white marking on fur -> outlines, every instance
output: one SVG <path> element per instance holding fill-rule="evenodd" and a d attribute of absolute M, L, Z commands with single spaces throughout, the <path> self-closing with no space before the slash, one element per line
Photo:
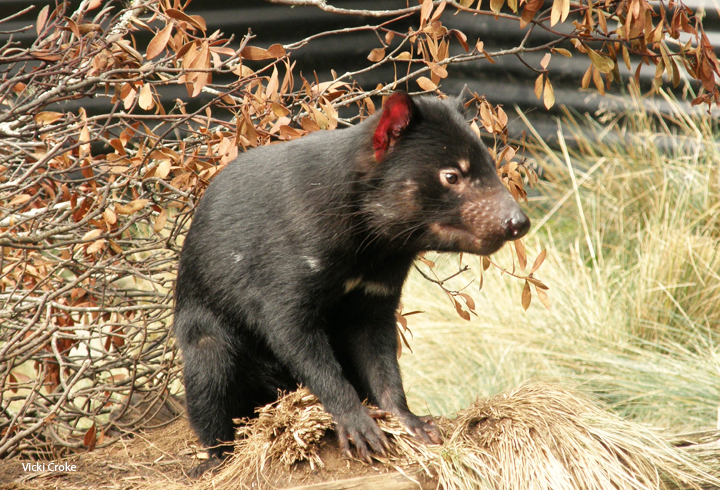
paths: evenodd
<path fill-rule="evenodd" d="M 235 262 L 239 262 L 244 258 L 244 254 L 241 252 L 235 252 L 231 254 L 231 256 Z"/>
<path fill-rule="evenodd" d="M 370 295 L 379 296 L 391 296 L 395 293 L 394 289 L 386 284 L 374 281 L 362 281 L 361 285 L 366 294 Z"/>
<path fill-rule="evenodd" d="M 345 285 L 345 294 L 346 294 L 357 288 L 361 283 L 363 278 L 360 277 L 346 280 Z"/>
<path fill-rule="evenodd" d="M 303 256 L 303 258 L 306 262 L 310 268 L 311 270 L 316 271 L 320 270 L 321 266 L 321 263 L 319 259 L 315 257 L 305 256 Z"/>
<path fill-rule="evenodd" d="M 458 162 L 459 167 L 463 173 L 467 174 L 470 168 L 470 164 L 468 160 L 466 159 L 460 159 Z"/>

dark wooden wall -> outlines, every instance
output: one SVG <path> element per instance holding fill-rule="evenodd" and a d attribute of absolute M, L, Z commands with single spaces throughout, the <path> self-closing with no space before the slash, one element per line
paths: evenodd
<path fill-rule="evenodd" d="M 564 104 L 581 113 L 597 111 L 599 104 L 616 104 L 614 97 L 601 97 L 594 91 L 583 92 L 579 90 L 581 78 L 589 65 L 588 57 L 579 54 L 570 59 L 554 54 L 551 64 L 551 78 L 558 104 L 550 111 L 546 111 L 533 92 L 536 74 L 527 69 L 517 58 L 508 56 L 499 58 L 492 64 L 484 60 L 449 67 L 450 76 L 442 84 L 442 90 L 448 94 L 458 93 L 465 84 L 486 96 L 492 103 L 503 104 L 512 122 L 515 117 L 515 105 L 527 112 L 539 131 L 552 139 L 557 127 L 552 116 L 559 114 L 559 104 Z M 218 29 L 227 35 L 234 34 L 238 42 L 250 29 L 255 36 L 253 45 L 266 46 L 277 43 L 286 44 L 323 31 L 363 25 L 374 25 L 382 21 L 375 18 L 337 15 L 326 13 L 315 7 L 295 7 L 271 4 L 261 0 L 193 0 L 187 12 L 203 15 L 211 32 Z M 316 76 L 322 81 L 331 79 L 331 68 L 340 74 L 368 66 L 367 56 L 373 48 L 382 47 L 377 37 L 373 32 L 361 32 L 326 38 L 293 52 L 291 58 L 297 62 L 296 71 L 309 78 Z M 513 22 L 488 16 L 452 15 L 450 7 L 442 19 L 445 26 L 459 29 L 465 33 L 471 46 L 479 39 L 483 41 L 487 50 L 492 51 L 517 46 L 525 33 Z M 36 5 L 34 12 L 23 17 L 0 25 L 0 30 L 13 29 L 34 23 L 39 8 L 51 2 L 45 0 L 0 0 L 0 19 L 31 5 Z M 379 9 L 402 8 L 407 0 L 330 0 L 332 5 L 350 8 Z M 355 77 L 365 89 L 393 79 L 392 66 Z M 714 5 L 708 1 L 707 17 L 705 23 L 711 42 L 720 47 L 720 19 Z M 551 39 L 546 31 L 535 29 L 527 45 L 540 45 Z M 644 86 L 648 87 L 654 73 L 654 67 L 645 67 L 642 73 Z M 396 24 L 396 30 L 403 31 L 419 23 L 413 18 Z M 525 56 L 524 61 L 538 68 L 542 54 Z M 172 97 L 187 97 L 183 87 L 174 87 Z M 34 33 L 33 29 L 30 33 L 15 35 L 17 39 L 28 42 Z M 517 135 L 523 126 L 516 122 L 511 124 L 511 132 Z M 698 8 L 704 0 L 691 0 L 685 4 Z M 621 86 L 615 85 L 613 95 L 622 96 Z M 417 90 L 417 84 L 410 82 L 408 89 Z M 625 76 L 629 75 L 623 65 L 620 72 Z M 149 37 L 137 39 L 140 43 L 149 41 Z M 456 53 L 461 49 L 453 43 Z"/>

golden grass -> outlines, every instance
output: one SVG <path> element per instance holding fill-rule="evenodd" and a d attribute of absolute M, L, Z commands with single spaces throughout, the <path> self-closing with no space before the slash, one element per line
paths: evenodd
<path fill-rule="evenodd" d="M 628 423 L 591 403 L 588 399 L 571 391 L 546 384 L 524 384 L 517 388 L 487 399 L 481 399 L 458 414 L 453 433 L 445 444 L 441 479 L 446 489 L 509 490 L 513 489 L 542 490 L 589 490 L 622 489 L 699 488 L 704 484 L 713 483 L 717 480 L 691 457 L 672 447 L 656 434 L 636 424 Z"/>

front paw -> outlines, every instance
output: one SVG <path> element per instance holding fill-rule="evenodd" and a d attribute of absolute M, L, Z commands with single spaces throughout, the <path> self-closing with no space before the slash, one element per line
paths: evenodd
<path fill-rule="evenodd" d="M 433 417 L 428 415 L 428 416 L 419 417 L 408 411 L 396 414 L 409 431 L 413 435 L 427 444 L 442 444 L 443 438 L 441 433 Z"/>
<path fill-rule="evenodd" d="M 386 451 L 390 448 L 389 443 L 385 435 L 365 408 L 361 407 L 360 409 L 351 413 L 338 415 L 334 415 L 336 425 L 335 429 L 341 451 L 348 457 L 352 457 L 350 450 L 350 442 L 354 445 L 358 454 L 359 458 L 370 464 L 373 464 L 370 455 L 371 451 L 381 456 L 386 456 Z"/>

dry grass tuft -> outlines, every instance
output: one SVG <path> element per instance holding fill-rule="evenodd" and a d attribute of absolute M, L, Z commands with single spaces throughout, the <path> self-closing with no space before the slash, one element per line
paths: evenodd
<path fill-rule="evenodd" d="M 604 489 L 635 490 L 674 488 L 701 488 L 705 483 L 718 484 L 717 480 L 693 457 L 669 444 L 655 433 L 641 426 L 629 423 L 599 408 L 583 396 L 548 384 L 525 384 L 516 389 L 490 398 L 480 399 L 471 407 L 458 413 L 453 432 L 444 445 L 441 466 L 441 482 L 446 489 L 507 489 L 600 490 Z"/>
<path fill-rule="evenodd" d="M 340 457 L 333 437 L 325 437 L 328 430 L 333 428 L 332 416 L 325 411 L 317 398 L 305 388 L 301 388 L 258 410 L 259 417 L 240 421 L 243 425 L 239 428 L 233 457 L 217 475 L 207 482 L 213 486 L 235 486 L 241 488 L 261 487 L 281 474 L 294 471 L 298 463 L 307 463 L 311 471 L 326 466 L 321 454 L 330 441 L 333 459 Z M 386 433 L 393 449 L 387 458 L 377 461 L 387 469 L 400 469 L 413 465 L 422 467 L 429 473 L 428 462 L 437 458 L 433 451 L 409 433 L 397 418 L 391 416 L 377 421 L 382 430 Z M 349 470 L 347 477 L 353 476 L 352 469 L 344 465 Z"/>
<path fill-rule="evenodd" d="M 397 469 L 408 474 L 421 470 L 428 475 L 439 479 L 440 488 L 448 490 L 509 490 L 513 489 L 594 490 L 608 489 L 627 490 L 695 489 L 720 485 L 720 481 L 690 452 L 674 446 L 654 432 L 608 413 L 577 393 L 544 383 L 522 385 L 518 388 L 490 398 L 480 399 L 452 419 L 438 420 L 447 440 L 442 446 L 425 446 L 408 433 L 396 418 L 379 419 L 380 427 L 388 434 L 393 450 L 388 459 L 378 460 L 375 466 L 383 471 Z M 240 431 L 243 438 L 237 442 L 234 457 L 218 474 L 203 482 L 212 487 L 264 488 L 280 474 L 293 472 L 301 461 L 313 467 L 324 467 L 322 447 L 332 446 L 334 457 L 338 454 L 333 438 L 324 437 L 327 430 L 332 428 L 332 420 L 312 394 L 303 388 L 260 410 L 260 417 L 249 421 Z M 352 468 L 340 466 L 341 477 L 349 478 L 357 475 Z"/>
<path fill-rule="evenodd" d="M 234 456 L 216 476 L 208 482 L 213 486 L 219 485 L 236 486 L 242 488 L 250 482 L 257 484 L 264 480 L 263 471 L 273 460 L 288 468 L 298 462 L 307 461 L 312 468 L 325 466 L 319 455 L 319 444 L 325 433 L 333 424 L 331 415 L 325 412 L 315 396 L 305 389 L 300 389 L 285 396 L 273 403 L 258 409 L 259 417 L 241 421 L 235 445 Z"/>
<path fill-rule="evenodd" d="M 245 422 L 237 431 L 240 438 L 236 444 L 235 455 L 238 460 L 246 460 L 257 457 L 258 452 L 262 455 L 261 462 L 270 457 L 288 465 L 307 460 L 311 466 L 324 466 L 317 453 L 318 446 L 327 429 L 333 427 L 332 416 L 324 411 L 317 398 L 306 389 L 300 389 L 281 398 L 276 402 L 258 409 L 259 417 Z M 260 442 L 260 451 L 257 450 Z"/>

